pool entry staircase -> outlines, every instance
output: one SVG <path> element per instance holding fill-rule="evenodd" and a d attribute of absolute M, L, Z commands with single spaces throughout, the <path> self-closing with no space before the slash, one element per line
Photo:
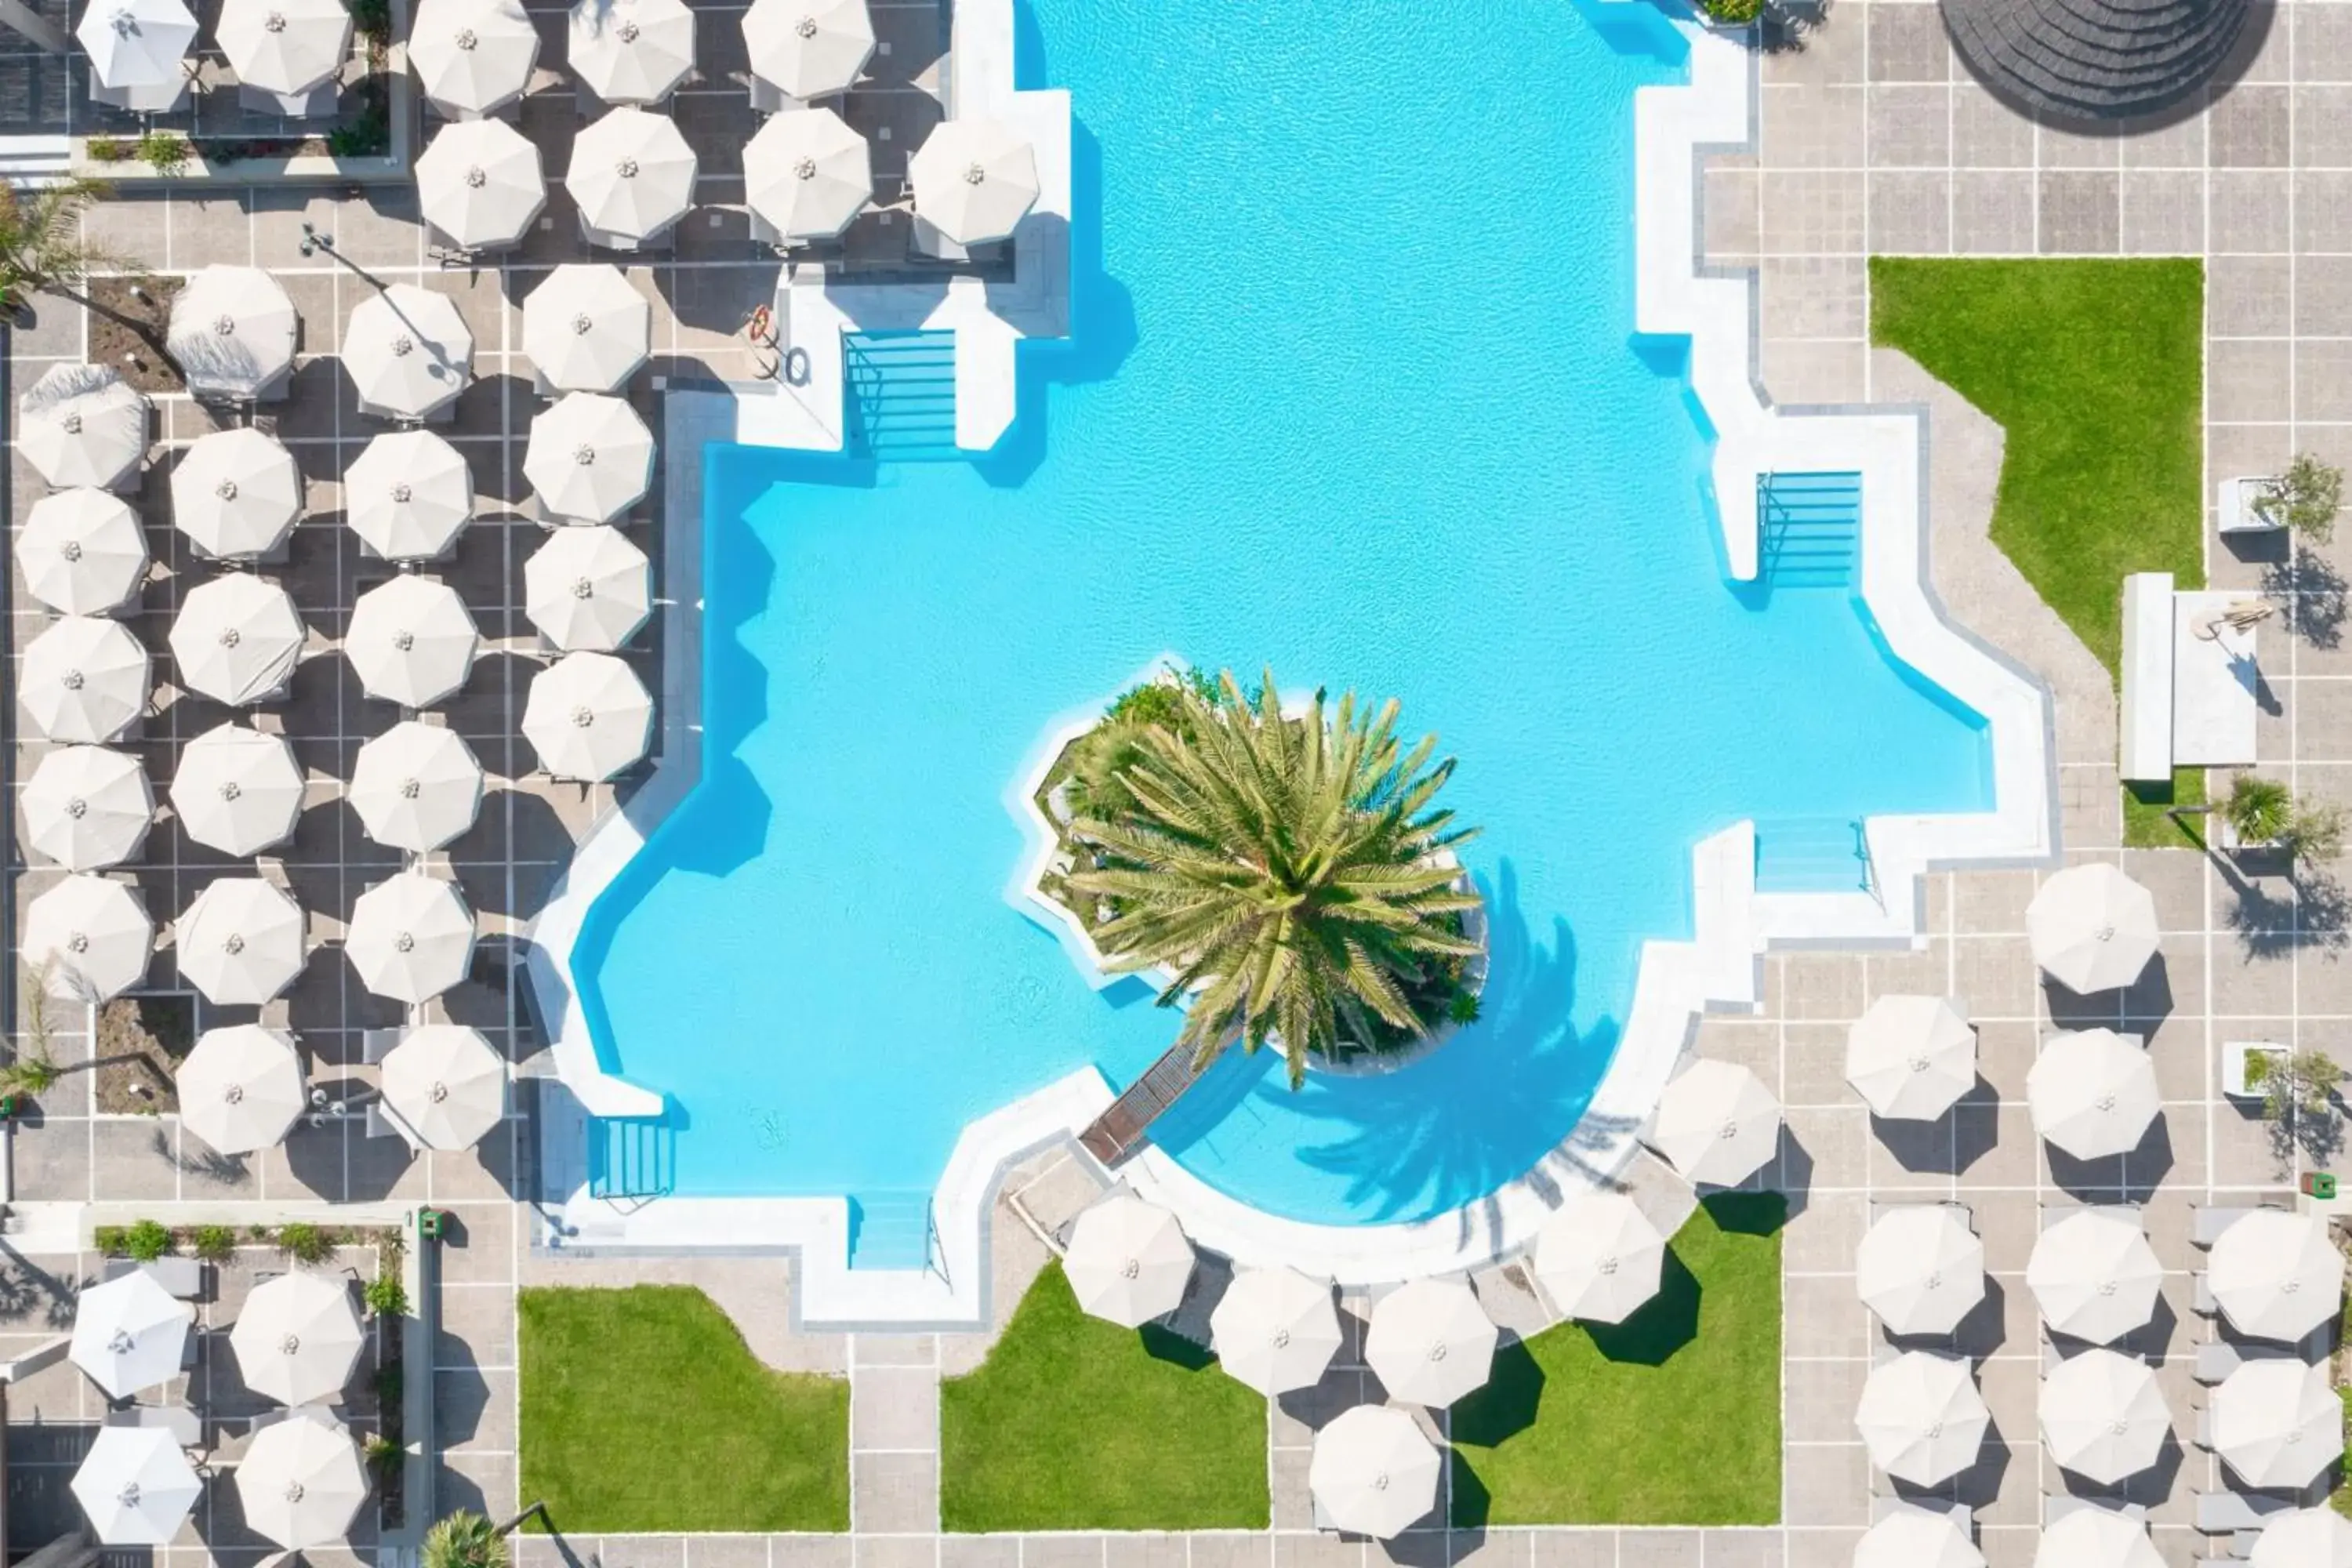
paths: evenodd
<path fill-rule="evenodd" d="M 615 1201 L 640 1200 L 667 1195 L 675 1185 L 676 1131 L 666 1119 L 591 1117 L 589 1123 L 589 1184 L 591 1197 Z"/>
<path fill-rule="evenodd" d="M 844 333 L 843 340 L 846 449 L 855 456 L 880 462 L 951 462 L 969 457 L 956 444 L 955 333 L 917 331 Z"/>

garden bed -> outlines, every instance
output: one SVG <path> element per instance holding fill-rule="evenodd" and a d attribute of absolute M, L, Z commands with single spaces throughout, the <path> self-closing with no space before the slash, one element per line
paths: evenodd
<path fill-rule="evenodd" d="M 90 279 L 86 289 L 94 308 L 87 313 L 90 362 L 113 368 L 134 388 L 151 395 L 178 394 L 186 390 L 178 369 L 158 349 L 167 334 L 171 304 L 184 284 L 180 278 L 99 277 Z M 131 292 L 135 288 L 147 297 L 143 300 Z"/>
<path fill-rule="evenodd" d="M 194 1040 L 194 997 L 190 994 L 121 996 L 99 1010 L 95 1058 L 96 1108 L 100 1113 L 159 1115 L 178 1110 L 174 1074 Z"/>

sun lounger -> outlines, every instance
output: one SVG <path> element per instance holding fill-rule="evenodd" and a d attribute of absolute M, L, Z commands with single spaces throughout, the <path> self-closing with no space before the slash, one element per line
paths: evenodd
<path fill-rule="evenodd" d="M 2247 1215 L 2255 1211 L 2253 1207 L 2192 1205 L 2192 1244 L 2209 1249 L 2230 1226 Z"/>
<path fill-rule="evenodd" d="M 1934 1497 L 1906 1498 L 1882 1494 L 1872 1499 L 1872 1521 L 1874 1524 L 1887 1517 L 1907 1512 L 1929 1513 L 1949 1518 L 1964 1533 L 1973 1533 L 1973 1509 L 1969 1505 Z"/>
<path fill-rule="evenodd" d="M 169 1433 L 183 1449 L 201 1447 L 201 1423 L 195 1412 L 184 1406 L 136 1405 L 106 1413 L 104 1426 L 161 1429 Z"/>
<path fill-rule="evenodd" d="M 2196 1497 L 2194 1527 L 2199 1532 L 2212 1535 L 2233 1535 L 2242 1531 L 2259 1531 L 2270 1515 L 2294 1509 L 2294 1502 L 2279 1498 L 2232 1491 L 2199 1492 Z"/>
<path fill-rule="evenodd" d="M 2218 1300 L 2213 1296 L 2204 1270 L 2197 1270 L 2192 1273 L 2192 1310 L 2200 1316 L 2210 1318 L 2217 1315 L 2220 1310 Z"/>
<path fill-rule="evenodd" d="M 2084 1510 L 2113 1512 L 2137 1521 L 2144 1521 L 2147 1515 L 2147 1506 L 2137 1503 L 2112 1505 L 2060 1489 L 2045 1494 L 2043 1524 L 2047 1526 L 2074 1512 Z"/>

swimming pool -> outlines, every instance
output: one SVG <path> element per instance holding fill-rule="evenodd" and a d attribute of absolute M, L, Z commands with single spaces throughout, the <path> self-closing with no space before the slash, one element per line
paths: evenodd
<path fill-rule="evenodd" d="M 1069 86 L 1076 108 L 1074 342 L 1023 345 L 1023 417 L 997 452 L 976 463 L 897 462 L 719 447 L 706 460 L 704 780 L 595 903 L 572 958 L 603 1065 L 669 1097 L 677 1191 L 695 1194 L 845 1194 L 881 1215 L 919 1204 L 969 1121 L 1090 1062 L 1122 1084 L 1164 1049 L 1174 1026 L 1139 984 L 1090 989 L 1054 940 L 1001 896 L 1025 847 L 1003 795 L 1054 717 L 1109 695 L 1158 653 L 1402 700 L 1407 731 L 1434 730 L 1461 762 L 1452 804 L 1485 831 L 1465 858 L 1489 895 L 1495 945 L 1484 1021 L 1407 1070 L 1286 1088 L 1271 1062 L 1230 1060 L 1160 1125 L 1159 1144 L 1203 1182 L 1274 1215 L 1330 1225 L 1419 1218 L 1456 1207 L 1517 1177 L 1567 1133 L 1610 1058 L 1644 939 L 1689 933 L 1691 845 L 1741 817 L 1766 822 L 1765 846 L 1832 843 L 1864 814 L 1976 811 L 1991 805 L 1983 725 L 1894 664 L 1837 572 L 1730 584 L 1706 492 L 1707 447 L 1672 345 L 1633 337 L 1632 92 L 1677 77 L 1677 61 L 1599 35 L 1577 9 L 1510 0 L 1439 26 L 1397 0 L 1307 1 L 1272 17 L 1201 0 L 1142 6 L 1041 0 L 1029 11 L 1024 79 Z"/>

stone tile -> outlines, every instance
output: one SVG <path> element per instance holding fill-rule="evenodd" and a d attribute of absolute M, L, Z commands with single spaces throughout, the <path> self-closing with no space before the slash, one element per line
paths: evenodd
<path fill-rule="evenodd" d="M 1766 339 L 1861 339 L 1866 335 L 1865 268 L 1862 257 L 1808 257 L 1766 258 L 1759 266 L 1759 333 Z"/>
<path fill-rule="evenodd" d="M 850 1568 L 855 1560 L 852 1539 L 844 1535 L 781 1535 L 769 1538 L 771 1568 Z"/>
<path fill-rule="evenodd" d="M 1853 1103 L 1852 1093 L 1845 1083 L 1843 1068 L 1847 1025 L 1796 1023 L 1784 1026 L 1763 1026 L 1780 1030 L 1782 1058 L 1780 1091 L 1786 1103 L 1803 1106 L 1843 1106 Z"/>
<path fill-rule="evenodd" d="M 2125 169 L 2202 171 L 2207 165 L 2206 118 L 2201 114 L 2186 117 L 2164 127 L 2137 133 L 2122 139 L 2120 149 L 2122 165 Z"/>
<path fill-rule="evenodd" d="M 1869 176 L 1869 241 L 1873 253 L 1940 255 L 1951 251 L 1951 176 L 1942 172 L 1873 174 Z"/>
<path fill-rule="evenodd" d="M 2215 168 L 2284 167 L 2289 163 L 2290 93 L 2286 88 L 2242 83 L 2221 97 L 2209 111 L 2210 158 Z"/>
<path fill-rule="evenodd" d="M 1860 251 L 1864 237 L 1864 177 L 1859 172 L 1767 169 L 1762 175 L 1760 249 L 1766 254 L 1843 255 Z"/>
<path fill-rule="evenodd" d="M 2352 87 L 2338 83 L 2322 84 L 2309 83 L 2292 88 L 2292 151 L 2296 168 L 2352 168 Z"/>
<path fill-rule="evenodd" d="M 1785 407 L 1818 406 L 1859 402 L 1864 386 L 1865 345 L 1862 342 L 1846 342 L 1765 340 L 1761 349 L 1761 373 L 1766 390 L 1775 403 Z"/>
<path fill-rule="evenodd" d="M 852 1377 L 852 1420 L 860 1449 L 937 1449 L 939 1443 L 938 1382 L 930 1370 L 859 1368 Z"/>
<path fill-rule="evenodd" d="M 1704 1016 L 1698 1022 L 1696 1047 L 1699 1055 L 1747 1067 L 1759 1074 L 1776 1094 L 1786 1094 L 1781 1085 L 1780 1026 L 1773 1022 L 1719 1016 Z"/>
<path fill-rule="evenodd" d="M 688 1544 L 683 1537 L 667 1535 L 604 1536 L 599 1552 L 600 1568 L 685 1568 Z M 924 1568 L 929 1568 L 930 1556 L 926 1543 Z"/>
<path fill-rule="evenodd" d="M 935 1541 L 927 1535 L 898 1536 L 862 1534 L 856 1540 L 856 1559 L 860 1568 L 936 1568 L 938 1549 Z M 1057 1561 L 1073 1568 L 1082 1563 L 1087 1568 L 1099 1568 L 1101 1558 L 1098 1540 L 1094 1542 L 1092 1554 L 1082 1558 L 1074 1554 L 1062 1557 Z"/>
<path fill-rule="evenodd" d="M 1939 14 L 1934 6 L 1896 4 L 1873 5 L 1867 8 L 1868 74 L 1872 82 L 1942 83 L 1957 74 L 1951 70 L 1951 52 Z"/>
<path fill-rule="evenodd" d="M 121 1119 L 100 1118 L 90 1125 L 94 1194 L 102 1201 L 169 1200 L 178 1196 L 179 1169 L 175 1144 L 176 1124 L 142 1118 Z"/>
<path fill-rule="evenodd" d="M 2119 247 L 2119 176 L 2108 172 L 2062 172 L 2042 174 L 2038 184 L 2039 224 L 2038 247 L 2042 255 L 2111 254 Z"/>
<path fill-rule="evenodd" d="M 1985 89 L 1964 73 L 1956 73 L 1952 86 L 1953 155 L 1955 167 L 1978 170 L 2032 170 L 2035 165 L 2035 132 L 2032 123 L 1993 98 Z"/>
<path fill-rule="evenodd" d="M 1867 1168 L 1868 1116 L 1864 1108 L 1858 1103 L 1848 1107 L 1792 1109 L 1786 1113 L 1789 1138 L 1811 1162 L 1810 1186 L 1819 1189 L 1857 1188 L 1863 1184 Z"/>
<path fill-rule="evenodd" d="M 1783 1354 L 1794 1357 L 1858 1356 L 1866 1352 L 1872 1332 L 1868 1311 L 1856 1300 L 1852 1275 L 1790 1277 L 1784 1286 L 1786 1335 Z"/>
<path fill-rule="evenodd" d="M 468 1507 L 496 1520 L 510 1517 L 519 1509 L 516 1459 L 511 1455 L 461 1453 L 446 1455 L 435 1474 L 435 1501 L 444 1510 Z M 698 1548 L 698 1568 L 701 1568 L 700 1552 Z"/>
<path fill-rule="evenodd" d="M 439 1334 L 436 1352 L 436 1365 L 445 1368 L 462 1366 L 510 1368 L 516 1364 L 515 1310 L 512 1290 L 506 1285 L 459 1286 L 444 1283 L 439 1291 Z"/>
<path fill-rule="evenodd" d="M 1188 1542 L 1186 1535 L 1175 1533 L 1117 1532 L 1103 1537 L 1105 1568 L 1188 1568 Z"/>
<path fill-rule="evenodd" d="M 1771 1529 L 1720 1530 L 1706 1531 L 1702 1549 L 1706 1568 L 1780 1568 L 1790 1560 L 1781 1533 Z"/>
<path fill-rule="evenodd" d="M 1866 1527 L 1869 1514 L 1870 1471 L 1866 1453 L 1858 1443 L 1789 1450 L 1785 1461 L 1786 1523 L 1793 1527 L 1836 1526 Z M 1811 1561 L 1799 1554 L 1794 1561 Z"/>
<path fill-rule="evenodd" d="M 1760 174 L 1752 167 L 1709 167 L 1705 179 L 1705 255 L 1719 263 L 1755 257 L 1760 247 Z"/>
<path fill-rule="evenodd" d="M 1355 1539 L 1327 1535 L 1286 1532 L 1274 1536 L 1274 1568 L 1366 1568 L 1370 1560 L 1363 1545 Z"/>
<path fill-rule="evenodd" d="M 1863 164 L 1865 127 L 1865 100 L 1864 89 L 1843 86 L 1799 88 L 1767 83 L 1761 97 L 1759 156 L 1767 168 L 1858 168 Z"/>
<path fill-rule="evenodd" d="M 1950 93 L 1948 87 L 1939 86 L 1874 86 L 1867 90 L 1866 110 L 1870 164 L 1872 168 L 1948 168 L 1951 161 Z"/>
<path fill-rule="evenodd" d="M 2078 132 L 2058 122 L 2044 121 L 2038 127 L 2038 163 L 2043 170 L 2113 170 L 2121 166 L 2120 138 L 2108 134 Z"/>
<path fill-rule="evenodd" d="M 1272 1568 L 1273 1537 L 1265 1534 L 1202 1534 L 1191 1537 L 1192 1568 Z"/>
<path fill-rule="evenodd" d="M 2294 377 L 2295 404 L 2293 410 L 2297 419 L 2322 422 L 2352 422 L 2352 384 L 2347 384 L 2347 375 L 2352 375 L 2352 341 L 2305 341 L 2297 346 Z M 2298 726 L 2298 735 L 2305 730 L 2315 726 Z"/>
<path fill-rule="evenodd" d="M 2213 256 L 2206 264 L 2208 331 L 2212 337 L 2284 336 L 2288 330 L 2292 262 L 2285 257 Z"/>
<path fill-rule="evenodd" d="M 852 1483 L 856 1516 L 864 1530 L 880 1531 L 929 1531 L 938 1529 L 938 1459 L 934 1454 L 860 1454 L 852 1457 Z"/>
<path fill-rule="evenodd" d="M 1449 1531 L 1447 1535 L 1449 1568 L 1531 1568 L 1536 1531 L 1527 1530 Z M 1422 1561 L 1418 1554 L 1408 1552 L 1403 1560 L 1417 1563 Z"/>
<path fill-rule="evenodd" d="M 2022 870 L 1986 870 L 1967 872 L 1954 878 L 1954 910 L 1961 934 L 2023 933 L 2026 911 L 2038 888 L 2040 879 L 2036 872 Z"/>
<path fill-rule="evenodd" d="M 939 1568 L 1020 1568 L 1020 1538 L 1013 1536 L 966 1536 L 949 1534 L 939 1539 Z M 697 1568 L 701 1568 L 698 1545 Z"/>
<path fill-rule="evenodd" d="M 2288 342 L 2274 340 L 2218 340 L 2208 344 L 2208 417 L 2220 422 L 2254 423 L 2288 419 L 2294 408 L 2294 379 Z"/>
<path fill-rule="evenodd" d="M 2196 172 L 2126 170 L 2121 186 L 2122 221 L 2121 242 L 2124 252 L 2135 255 L 2200 255 L 2204 252 L 2206 202 L 2203 174 Z"/>
<path fill-rule="evenodd" d="M 1848 1022 L 1861 1014 L 1863 987 L 1862 961 L 1857 954 L 1804 953 L 1786 955 L 1778 962 L 1778 1003 L 1783 1016 L 1791 1019 L 1812 1019 Z"/>
<path fill-rule="evenodd" d="M 1693 1530 L 1654 1529 L 1624 1531 L 1620 1536 L 1618 1562 L 1620 1568 L 1700 1568 L 1705 1560 L 1700 1531 Z"/>
<path fill-rule="evenodd" d="M 2023 944 L 2011 939 L 1960 937 L 1954 939 L 1954 994 L 1965 1001 L 1973 1018 L 2030 1018 L 2035 1015 L 2038 974 Z"/>
<path fill-rule="evenodd" d="M 2290 205 L 2290 176 L 2283 172 L 2264 171 L 2234 172 L 2217 169 L 2209 177 L 2211 249 L 2221 253 L 2277 253 L 2287 249 Z"/>

